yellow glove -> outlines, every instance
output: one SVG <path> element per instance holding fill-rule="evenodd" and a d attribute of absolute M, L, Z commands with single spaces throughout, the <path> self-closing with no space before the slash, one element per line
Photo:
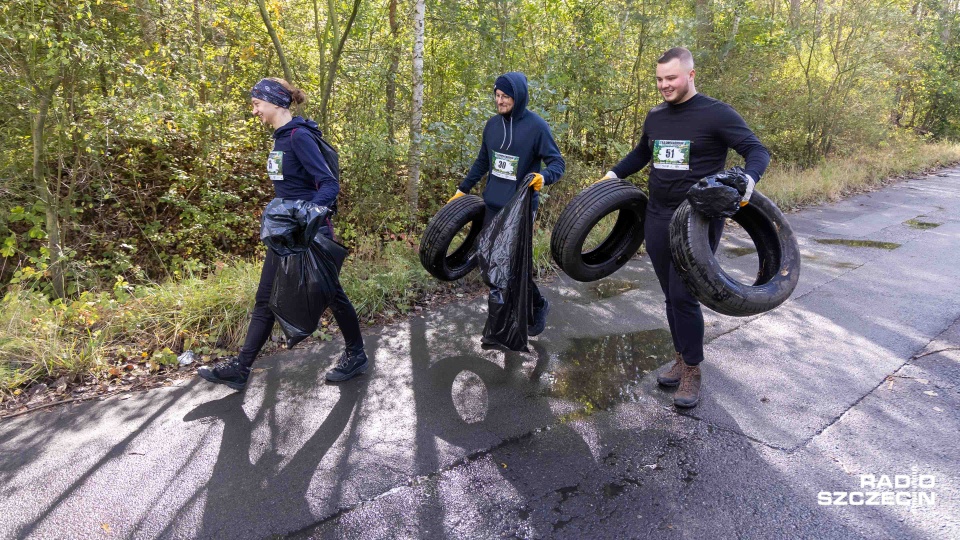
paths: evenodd
<path fill-rule="evenodd" d="M 540 191 L 544 184 L 544 179 L 542 175 L 538 173 L 531 173 L 527 175 L 527 179 L 530 179 L 529 186 L 533 188 L 536 191 Z"/>
<path fill-rule="evenodd" d="M 465 195 L 466 194 L 458 189 L 454 196 L 451 197 L 447 202 L 447 204 Z"/>
<path fill-rule="evenodd" d="M 611 178 L 615 179 L 617 178 L 616 174 L 612 171 L 608 171 L 603 177 L 595 181 L 594 183 L 597 183 Z"/>

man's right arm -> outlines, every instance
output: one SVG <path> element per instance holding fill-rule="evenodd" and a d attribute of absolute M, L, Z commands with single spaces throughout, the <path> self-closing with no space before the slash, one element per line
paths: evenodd
<path fill-rule="evenodd" d="M 459 191 L 463 193 L 468 193 L 481 179 L 490 169 L 490 161 L 486 147 L 484 134 L 481 140 L 480 150 L 476 159 L 465 178 L 458 187 Z"/>
<path fill-rule="evenodd" d="M 649 162 L 652 156 L 648 137 L 645 129 L 638 144 L 630 153 L 609 171 L 615 174 L 617 178 L 625 178 L 643 169 Z"/>

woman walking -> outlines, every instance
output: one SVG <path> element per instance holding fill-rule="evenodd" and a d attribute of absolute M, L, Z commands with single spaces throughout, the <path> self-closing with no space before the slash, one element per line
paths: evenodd
<path fill-rule="evenodd" d="M 310 201 L 321 206 L 332 207 L 339 192 L 339 184 L 327 165 L 312 132 L 320 133 L 314 122 L 292 114 L 289 106 L 302 104 L 306 99 L 305 93 L 282 79 L 267 78 L 258 82 L 251 90 L 251 102 L 255 116 L 273 128 L 274 146 L 267 159 L 267 173 L 274 186 L 276 198 Z M 247 382 L 253 362 L 271 334 L 275 319 L 269 307 L 270 296 L 279 258 L 270 248 L 267 252 L 255 298 L 255 304 L 245 341 L 238 355 L 212 366 L 204 366 L 198 369 L 198 375 L 211 382 L 242 390 Z M 364 372 L 368 365 L 356 312 L 339 283 L 336 295 L 330 307 L 344 337 L 346 346 L 335 367 L 326 373 L 326 380 L 336 382 L 345 381 Z M 333 224 L 328 216 L 325 224 L 319 232 L 333 240 Z"/>

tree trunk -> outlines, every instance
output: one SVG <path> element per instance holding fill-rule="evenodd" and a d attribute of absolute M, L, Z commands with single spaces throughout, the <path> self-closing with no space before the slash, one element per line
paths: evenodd
<path fill-rule="evenodd" d="M 407 196 L 411 222 L 415 222 L 418 210 L 418 194 L 420 175 L 420 161 L 423 108 L 423 95 L 424 91 L 423 74 L 425 7 L 425 0 L 416 0 L 414 21 L 413 74 L 413 86 L 410 135 L 410 163 Z"/>
<path fill-rule="evenodd" d="M 137 18 L 140 24 L 142 38 L 147 46 L 151 48 L 156 44 L 156 24 L 150 0 L 135 0 Z"/>
<path fill-rule="evenodd" d="M 194 0 L 194 11 L 193 15 L 194 21 L 194 30 L 196 37 L 196 57 L 198 69 L 198 81 L 199 91 L 198 96 L 201 104 L 205 104 L 207 100 L 206 89 L 206 82 L 203 76 L 204 72 L 203 29 L 201 21 L 201 8 L 199 0 Z"/>
<path fill-rule="evenodd" d="M 330 24 L 330 18 L 336 15 L 332 13 L 329 13 L 322 32 L 320 28 L 318 0 L 313 0 L 313 6 L 315 25 L 315 33 L 318 46 L 319 55 L 318 66 L 318 71 L 321 75 L 320 85 L 322 89 L 324 83 L 323 78 L 323 74 L 325 71 L 325 61 L 327 36 L 329 32 Z"/>
<path fill-rule="evenodd" d="M 730 35 L 722 51 L 719 65 L 721 72 L 729 54 L 736 44 L 736 40 L 739 29 L 739 25 L 741 20 L 740 6 L 738 6 L 735 15 Z"/>
<path fill-rule="evenodd" d="M 59 220 L 58 198 L 45 177 L 44 162 L 44 127 L 50 104 L 56 92 L 62 81 L 62 77 L 57 77 L 47 89 L 34 88 L 39 96 L 38 110 L 33 122 L 32 131 L 33 154 L 32 173 L 34 184 L 40 199 L 44 203 L 46 218 L 46 230 L 48 237 L 48 247 L 50 259 L 49 269 L 55 296 L 61 299 L 65 294 L 65 283 L 62 257 L 63 253 Z"/>
<path fill-rule="evenodd" d="M 358 12 L 362 0 L 354 0 L 352 11 L 332 57 L 330 61 L 321 103 L 321 122 L 324 130 L 328 129 L 328 109 L 331 92 L 341 56 L 347 39 Z M 330 17 L 331 23 L 336 19 L 335 14 L 331 12 Z M 332 28 L 336 30 L 336 25 L 334 22 Z M 336 33 L 334 33 L 334 38 L 336 37 Z"/>
<path fill-rule="evenodd" d="M 790 0 L 790 10 L 789 17 L 790 25 L 792 29 L 796 29 L 799 24 L 800 18 L 800 12 L 801 4 L 800 0 Z"/>
<path fill-rule="evenodd" d="M 694 4 L 695 18 L 695 32 L 696 42 L 702 56 L 704 52 L 710 51 L 712 47 L 712 37 L 713 31 L 712 12 L 709 0 L 695 0 Z"/>
<path fill-rule="evenodd" d="M 294 83 L 293 76 L 283 52 L 282 47 L 276 32 L 270 20 L 265 4 L 265 0 L 257 0 L 258 7 L 268 33 L 274 45 L 282 68 L 284 73 L 284 78 L 289 82 Z"/>
<path fill-rule="evenodd" d="M 388 136 L 390 144 L 395 144 L 396 142 L 394 121 L 396 112 L 396 79 L 399 68 L 400 55 L 399 30 L 399 25 L 396 14 L 398 0 L 390 0 L 389 5 L 389 14 L 390 36 L 391 41 L 390 48 L 390 65 L 388 69 L 386 85 L 386 120 L 388 132 Z"/>

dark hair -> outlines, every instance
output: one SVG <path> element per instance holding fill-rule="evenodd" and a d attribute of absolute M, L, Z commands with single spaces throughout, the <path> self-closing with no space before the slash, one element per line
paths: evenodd
<path fill-rule="evenodd" d="M 299 105 L 307 101 L 307 96 L 304 91 L 294 86 L 285 80 L 280 78 L 268 77 L 267 79 L 281 84 L 291 95 L 292 103 Z"/>
<path fill-rule="evenodd" d="M 658 64 L 665 64 L 675 59 L 679 59 L 681 63 L 689 64 L 691 70 L 694 66 L 694 62 L 692 54 L 686 47 L 674 47 L 663 53 L 657 61 Z"/>

